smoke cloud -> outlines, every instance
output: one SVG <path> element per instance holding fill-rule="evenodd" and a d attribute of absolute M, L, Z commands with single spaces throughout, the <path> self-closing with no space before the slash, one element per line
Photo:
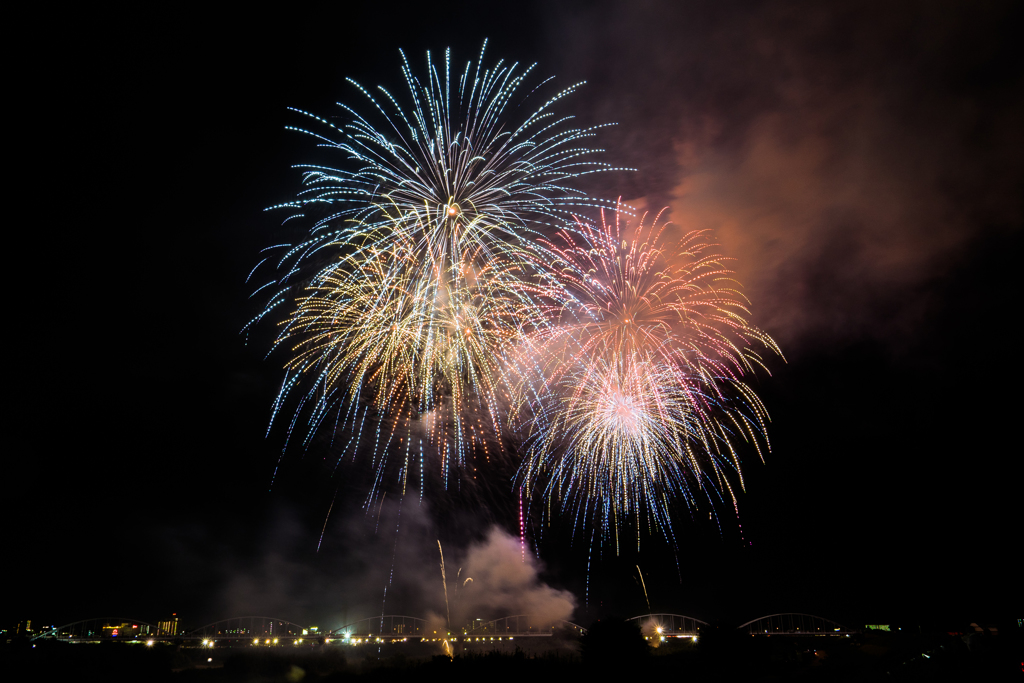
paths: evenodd
<path fill-rule="evenodd" d="M 531 615 L 538 624 L 570 619 L 576 606 L 575 597 L 568 591 L 555 589 L 540 580 L 540 563 L 529 550 L 524 548 L 519 539 L 511 536 L 497 527 L 492 527 L 484 541 L 473 545 L 466 552 L 461 577 L 473 579 L 470 583 L 459 587 L 459 601 L 457 613 L 466 621 L 521 614 Z"/>
<path fill-rule="evenodd" d="M 513 615 L 530 614 L 538 624 L 571 619 L 576 603 L 573 594 L 550 586 L 542 579 L 543 567 L 528 547 L 496 526 L 482 527 L 475 535 L 473 522 L 454 525 L 462 535 L 443 541 L 448 600 L 446 605 L 437 538 L 443 538 L 427 504 L 410 495 L 403 501 L 385 499 L 367 514 L 360 508 L 335 510 L 318 553 L 319 532 L 292 507 L 278 505 L 270 515 L 267 530 L 256 535 L 256 547 L 247 547 L 243 539 L 217 543 L 200 527 L 164 532 L 163 545 L 175 548 L 173 574 L 195 577 L 185 591 L 219 596 L 213 603 L 199 605 L 182 599 L 176 602 L 192 626 L 236 616 L 261 615 L 333 629 L 384 613 L 422 617 L 442 628 L 450 611 L 452 629 L 458 629 L 475 619 L 488 620 Z"/>
<path fill-rule="evenodd" d="M 913 330 L 930 308 L 928 286 L 963 261 L 981 241 L 1019 228 L 1023 214 L 1024 158 L 1016 151 L 1024 147 L 1022 85 L 1011 28 L 1019 8 L 1010 3 L 828 3 L 672 4 L 603 3 L 585 10 L 563 10 L 554 29 L 564 37 L 551 57 L 560 75 L 589 82 L 582 92 L 592 122 L 618 121 L 604 139 L 616 165 L 636 167 L 637 173 L 603 176 L 593 190 L 656 210 L 668 206 L 671 220 L 684 229 L 710 229 L 717 236 L 753 304 L 755 322 L 778 339 L 788 354 L 806 345 L 870 338 L 894 342 Z"/>

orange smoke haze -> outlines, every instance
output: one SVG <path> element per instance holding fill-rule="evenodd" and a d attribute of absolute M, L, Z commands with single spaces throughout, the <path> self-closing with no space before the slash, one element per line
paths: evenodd
<path fill-rule="evenodd" d="M 795 3 L 717 8 L 652 4 L 612 5 L 561 17 L 570 40 L 560 57 L 571 77 L 588 78 L 594 118 L 619 122 L 607 135 L 616 164 L 636 167 L 636 173 L 596 179 L 596 191 L 654 211 L 668 205 L 668 217 L 683 230 L 712 228 L 752 303 L 753 321 L 776 339 L 788 355 L 807 344 L 869 338 L 898 341 L 929 311 L 928 285 L 962 263 L 983 240 L 1020 228 L 1024 174 L 1021 83 L 1006 49 L 1011 4 L 898 6 L 868 3 Z"/>

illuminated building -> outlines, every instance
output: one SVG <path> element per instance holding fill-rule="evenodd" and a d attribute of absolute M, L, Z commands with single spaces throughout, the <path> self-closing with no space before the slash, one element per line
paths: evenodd
<path fill-rule="evenodd" d="M 158 622 L 158 635 L 166 635 L 173 636 L 178 634 L 178 619 L 175 612 L 170 620 Z"/>

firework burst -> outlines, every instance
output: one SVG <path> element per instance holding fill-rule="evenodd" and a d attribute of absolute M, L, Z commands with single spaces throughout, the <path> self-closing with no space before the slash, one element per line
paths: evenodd
<path fill-rule="evenodd" d="M 437 65 L 428 52 L 426 79 L 419 80 L 402 54 L 402 68 L 409 95 L 406 106 L 381 86 L 374 93 L 350 80 L 370 104 L 368 117 L 341 103 L 342 117 L 329 120 L 301 110 L 293 110 L 316 124 L 311 128 L 292 127 L 344 159 L 340 166 L 302 165 L 304 187 L 295 200 L 270 208 L 289 211 L 286 221 L 305 220 L 311 226 L 303 242 L 276 246 L 278 274 L 256 291 L 270 290 L 269 302 L 247 328 L 278 309 L 286 311 L 274 348 L 287 349 L 286 376 L 274 405 L 272 423 L 299 393 L 298 405 L 288 427 L 289 440 L 303 417 L 306 444 L 329 415 L 359 433 L 372 406 L 378 433 L 385 422 L 384 452 L 399 429 L 410 432 L 398 439 L 409 451 L 414 424 L 441 455 L 447 485 L 449 465 L 464 466 L 471 453 L 499 433 L 501 426 L 500 364 L 522 333 L 543 324 L 535 298 L 545 265 L 538 228 L 565 224 L 571 212 L 595 204 L 566 184 L 581 174 L 613 169 L 589 157 L 595 151 L 584 144 L 597 129 L 571 127 L 571 117 L 555 117 L 554 107 L 580 85 L 570 86 L 533 106 L 519 92 L 532 69 L 501 63 L 486 69 L 481 59 L 453 73 L 449 51 Z M 407 452 L 401 472 L 404 487 L 412 457 Z"/>
<path fill-rule="evenodd" d="M 660 214 L 648 228 L 643 221 L 626 235 L 619 211 L 610 222 L 603 216 L 599 227 L 580 223 L 574 231 L 562 230 L 545 248 L 556 256 L 557 279 L 548 280 L 547 313 L 555 322 L 528 335 L 524 355 L 534 359 L 546 381 L 546 392 L 520 390 L 518 394 L 524 415 L 526 454 L 519 475 L 528 495 L 539 494 L 544 503 L 542 514 L 569 513 L 579 521 L 597 517 L 603 530 L 619 539 L 619 526 L 630 518 L 643 525 L 673 540 L 670 508 L 680 496 L 691 507 L 714 492 L 735 499 L 731 478 L 743 483 L 736 441 L 751 441 L 759 452 L 768 445 L 765 436 L 766 410 L 745 380 L 763 363 L 753 343 L 780 353 L 772 338 L 746 322 L 747 306 L 723 260 L 701 232 L 688 233 L 677 244 L 666 244 L 667 223 L 659 225 Z"/>

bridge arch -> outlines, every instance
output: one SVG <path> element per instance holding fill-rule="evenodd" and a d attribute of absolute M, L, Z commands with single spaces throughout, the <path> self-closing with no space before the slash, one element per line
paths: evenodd
<path fill-rule="evenodd" d="M 847 635 L 856 632 L 832 620 L 823 617 L 801 613 L 781 613 L 764 616 L 747 622 L 736 628 L 752 635 Z"/>
<path fill-rule="evenodd" d="M 109 639 L 132 640 L 137 638 L 158 635 L 158 626 L 141 620 L 119 617 L 95 617 L 66 624 L 45 632 L 34 635 L 30 640 L 35 640 L 43 638 L 55 638 L 61 640 L 94 640 Z"/>
<path fill-rule="evenodd" d="M 637 622 L 644 636 L 651 637 L 658 635 L 668 637 L 695 637 L 699 635 L 700 629 L 709 626 L 706 622 L 684 615 L 665 613 L 639 615 L 631 618 L 627 622 Z"/>

